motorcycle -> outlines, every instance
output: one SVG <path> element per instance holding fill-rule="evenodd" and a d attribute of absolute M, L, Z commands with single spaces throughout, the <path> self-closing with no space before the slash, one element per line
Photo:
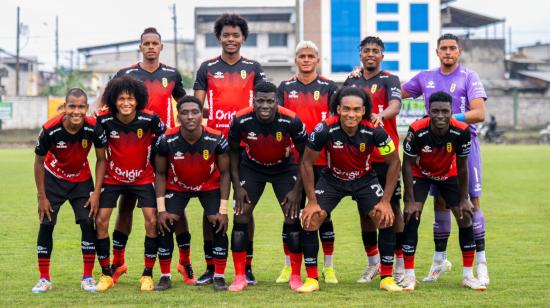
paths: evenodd
<path fill-rule="evenodd" d="M 539 131 L 539 143 L 542 144 L 550 144 L 550 125 L 547 126 L 547 127 Z"/>

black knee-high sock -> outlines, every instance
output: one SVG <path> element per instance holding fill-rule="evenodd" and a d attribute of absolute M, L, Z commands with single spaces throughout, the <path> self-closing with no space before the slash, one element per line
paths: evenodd
<path fill-rule="evenodd" d="M 317 261 L 317 257 L 319 249 L 318 232 L 316 231 L 310 231 L 302 230 L 301 234 L 301 238 L 302 248 L 304 255 L 304 261 L 306 268 L 308 278 L 318 279 Z"/>
<path fill-rule="evenodd" d="M 157 238 L 158 248 L 158 257 L 160 266 L 161 274 L 164 275 L 169 275 L 170 273 L 171 264 L 173 253 L 174 248 L 174 244 L 173 235 L 175 227 L 173 224 L 170 231 L 166 230 L 165 229 L 164 234 L 159 234 Z"/>
<path fill-rule="evenodd" d="M 379 234 L 378 245 L 379 247 L 381 264 L 380 269 L 380 275 L 382 279 L 392 275 L 393 269 L 394 258 L 395 242 L 395 232 L 392 226 L 384 229 L 379 229 Z"/>
<path fill-rule="evenodd" d="M 227 262 L 228 250 L 228 239 L 227 234 L 221 231 L 217 233 L 215 232 L 217 227 L 216 225 L 213 229 L 214 237 L 213 244 L 213 248 L 212 252 L 214 264 L 214 275 L 218 277 L 223 277 L 225 270 Z"/>
<path fill-rule="evenodd" d="M 95 241 L 96 235 L 92 219 L 87 221 L 80 222 L 80 226 L 82 234 L 81 239 L 81 248 L 83 259 L 83 277 L 92 277 L 95 260 L 96 252 L 95 245 Z"/>
<path fill-rule="evenodd" d="M 416 220 L 413 216 L 405 225 L 404 229 L 402 249 L 403 249 L 405 268 L 407 270 L 414 270 L 414 258 L 418 241 L 418 231 L 420 220 Z"/>
<path fill-rule="evenodd" d="M 334 248 L 335 237 L 334 228 L 332 220 L 325 220 L 321 225 L 319 230 L 319 234 L 322 246 L 323 252 L 325 256 L 329 256 L 333 254 Z"/>
<path fill-rule="evenodd" d="M 39 265 L 40 278 L 44 278 L 50 280 L 50 260 L 51 254 L 53 247 L 53 235 L 54 225 L 41 224 L 39 228 L 37 243 L 38 267 Z"/>
<path fill-rule="evenodd" d="M 463 259 L 463 263 L 464 267 L 472 268 L 475 255 L 476 245 L 474 238 L 474 234 L 473 227 L 471 226 L 464 228 L 459 228 L 459 241 L 462 253 Z"/>
<path fill-rule="evenodd" d="M 98 260 L 102 269 L 102 274 L 104 275 L 111 276 L 110 259 L 110 240 L 108 236 L 107 238 L 101 239 L 96 239 L 96 252 Z"/>
<path fill-rule="evenodd" d="M 144 246 L 144 270 L 142 276 L 152 276 L 152 273 L 154 265 L 155 264 L 158 250 L 158 241 L 156 237 L 154 238 L 146 236 L 145 235 Z"/>

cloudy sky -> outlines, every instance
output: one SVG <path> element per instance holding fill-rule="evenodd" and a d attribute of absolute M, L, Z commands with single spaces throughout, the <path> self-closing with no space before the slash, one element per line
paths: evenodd
<path fill-rule="evenodd" d="M 27 26 L 27 30 L 21 42 L 22 55 L 38 56 L 44 70 L 51 68 L 55 62 L 54 45 L 55 16 L 59 15 L 61 63 L 67 65 L 70 51 L 82 47 L 136 39 L 144 28 L 153 25 L 166 37 L 172 37 L 171 5 L 176 2 L 178 21 L 178 33 L 185 38 L 193 38 L 193 14 L 195 6 L 226 6 L 228 1 L 218 0 L 156 0 L 152 1 L 132 0 L 1 0 L 0 9 L 0 48 L 15 53 L 16 15 L 16 7 L 21 6 L 21 21 Z M 547 16 L 550 8 L 550 1 L 542 0 L 522 0 L 520 10 L 518 2 L 491 0 L 458 0 L 453 3 L 454 6 L 484 14 L 493 17 L 506 19 L 506 32 L 511 26 L 513 48 L 531 44 L 537 41 L 550 42 L 550 23 Z M 231 4 L 237 6 L 249 6 L 294 5 L 295 0 L 233 0 Z M 484 36 L 485 32 L 481 31 L 479 35 Z M 498 33 L 502 31 L 499 26 Z"/>

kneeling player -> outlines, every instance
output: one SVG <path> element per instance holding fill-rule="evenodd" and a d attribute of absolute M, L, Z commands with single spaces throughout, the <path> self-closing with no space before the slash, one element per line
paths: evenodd
<path fill-rule="evenodd" d="M 318 124 L 310 135 L 301 166 L 301 171 L 304 181 L 304 186 L 308 199 L 308 203 L 302 213 L 303 226 L 302 243 L 308 278 L 298 292 L 308 293 L 319 290 L 317 267 L 317 256 L 319 248 L 316 232 L 323 221 L 345 196 L 351 196 L 357 203 L 360 215 L 368 215 L 379 224 L 379 241 L 381 260 L 380 276 L 381 276 L 380 288 L 390 291 L 402 291 L 392 278 L 392 271 L 394 259 L 395 233 L 392 226 L 394 217 L 390 203 L 396 184 L 400 165 L 399 158 L 392 140 L 381 127 L 375 127 L 369 122 L 371 111 L 371 99 L 363 89 L 349 87 L 341 89 L 333 96 L 332 107 L 336 107 L 337 114 Z M 379 183 L 375 174 L 372 170 L 370 158 L 375 146 L 378 149 L 388 167 L 386 184 L 383 189 Z M 319 156 L 321 151 L 326 151 L 328 165 L 314 188 L 313 164 Z"/>
<path fill-rule="evenodd" d="M 300 270 L 302 256 L 300 246 L 300 232 L 301 228 L 298 216 L 302 185 L 291 155 L 291 142 L 293 142 L 298 152 L 302 154 L 307 135 L 305 126 L 295 113 L 283 107 L 277 105 L 276 93 L 277 87 L 271 83 L 263 82 L 255 85 L 253 106 L 241 110 L 237 113 L 230 126 L 229 137 L 231 149 L 231 177 L 233 184 L 236 203 L 234 221 L 231 242 L 231 246 L 235 270 L 235 279 L 229 289 L 231 291 L 240 291 L 248 286 L 245 277 L 245 269 L 248 240 L 248 225 L 254 209 L 262 194 L 267 182 L 272 183 L 275 194 L 285 215 L 284 221 L 288 232 L 292 271 L 290 281 L 290 287 L 295 290 L 302 285 Z M 246 152 L 239 165 L 239 145 L 242 140 L 246 145 Z"/>
<path fill-rule="evenodd" d="M 146 86 L 142 82 L 127 76 L 113 78 L 108 84 L 103 95 L 103 100 L 107 105 L 109 109 L 100 113 L 97 118 L 98 123 L 104 128 L 108 138 L 107 153 L 107 168 L 101 195 L 99 212 L 96 218 L 97 238 L 96 246 L 98 260 L 102 268 L 102 275 L 96 287 L 98 291 L 105 291 L 114 286 L 110 264 L 110 241 L 108 235 L 109 220 L 118 198 L 122 193 L 134 195 L 138 200 L 144 216 L 145 228 L 146 233 L 144 246 L 145 250 L 144 256 L 145 266 L 140 282 L 142 291 L 153 291 L 152 271 L 157 255 L 157 217 L 155 193 L 153 185 L 154 179 L 153 169 L 150 162 L 150 156 L 154 137 L 162 134 L 166 128 L 158 116 L 150 111 L 144 109 L 148 101 L 148 94 Z"/>
<path fill-rule="evenodd" d="M 175 226 L 174 221 L 178 221 L 183 215 L 189 200 L 194 197 L 198 197 L 203 207 L 214 237 L 212 253 L 214 257 L 214 273 L 213 284 L 215 290 L 222 291 L 227 289 L 224 277 L 227 256 L 228 240 L 226 235 L 228 219 L 227 214 L 227 208 L 230 186 L 229 161 L 229 145 L 221 132 L 201 125 L 203 104 L 196 98 L 192 96 L 186 96 L 179 100 L 177 105 L 178 117 L 181 126 L 170 129 L 159 139 L 156 145 L 156 175 L 155 184 L 159 216 L 158 220 L 162 234 L 159 239 L 159 261 L 162 275 L 155 290 L 165 290 L 171 287 L 170 264 L 174 247 L 173 236 Z"/>
<path fill-rule="evenodd" d="M 37 243 L 38 262 L 40 274 L 40 279 L 32 291 L 36 293 L 48 291 L 51 287 L 49 266 L 53 243 L 52 235 L 60 207 L 65 201 L 69 201 L 74 211 L 76 223 L 80 225 L 82 233 L 81 243 L 84 265 L 84 270 L 81 287 L 85 291 L 95 291 L 95 283 L 92 275 L 95 259 L 95 235 L 93 220 L 98 210 L 100 190 L 105 172 L 105 153 L 106 139 L 103 129 L 96 122 L 94 118 L 86 116 L 88 108 L 87 96 L 81 89 L 75 88 L 69 91 L 65 100 L 63 113 L 53 118 L 45 123 L 40 134 L 35 150 L 36 155 L 34 167 L 35 179 L 38 195 L 38 210 L 40 225 Z M 93 143 L 97 158 L 95 171 L 97 180 L 94 188 L 87 157 Z"/>
<path fill-rule="evenodd" d="M 415 289 L 416 279 L 414 269 L 414 257 L 418 239 L 418 230 L 422 209 L 431 185 L 435 185 L 438 189 L 455 216 L 459 229 L 459 240 L 462 252 L 464 269 L 463 276 L 463 286 L 482 291 L 486 289 L 473 275 L 473 263 L 475 251 L 474 231 L 472 225 L 473 206 L 469 200 L 468 187 L 468 175 L 467 160 L 470 149 L 471 140 L 468 125 L 451 118 L 452 114 L 452 97 L 444 92 L 436 92 L 429 97 L 429 116 L 412 123 L 404 143 L 403 175 L 405 191 L 405 236 L 403 246 L 405 262 L 405 277 L 401 284 L 406 291 L 411 291 Z"/>

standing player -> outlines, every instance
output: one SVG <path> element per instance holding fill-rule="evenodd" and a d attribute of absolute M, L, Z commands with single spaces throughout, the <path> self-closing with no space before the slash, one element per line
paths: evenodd
<path fill-rule="evenodd" d="M 288 239 L 292 271 L 290 281 L 290 287 L 294 290 L 302 285 L 300 271 L 302 256 L 300 252 L 300 235 L 301 227 L 298 217 L 302 186 L 296 166 L 292 160 L 291 147 L 291 141 L 295 146 L 297 150 L 301 155 L 307 136 L 305 126 L 294 112 L 277 105 L 276 93 L 277 89 L 272 83 L 264 82 L 255 86 L 254 105 L 238 112 L 232 122 L 229 134 L 229 138 L 231 149 L 231 175 L 236 203 L 234 221 L 231 239 L 231 247 L 235 270 L 235 279 L 229 289 L 231 291 L 240 291 L 247 287 L 247 282 L 245 276 L 246 252 L 248 240 L 248 226 L 252 213 L 260 198 L 267 182 L 271 182 L 278 201 L 285 216 L 284 220 L 288 234 Z M 241 141 L 246 144 L 246 151 L 239 164 L 240 148 Z"/>
<path fill-rule="evenodd" d="M 405 255 L 405 277 L 402 283 L 404 291 L 413 291 L 417 282 L 414 271 L 414 257 L 418 240 L 418 230 L 421 213 L 431 185 L 437 187 L 440 194 L 455 216 L 459 229 L 459 240 L 462 253 L 464 269 L 463 276 L 463 285 L 472 289 L 482 291 L 486 289 L 473 275 L 473 262 L 475 251 L 475 244 L 472 224 L 473 206 L 469 200 L 468 189 L 468 177 L 467 158 L 470 151 L 471 139 L 467 124 L 452 118 L 452 97 L 444 92 L 435 92 L 429 96 L 429 116 L 412 123 L 404 143 L 403 175 L 405 190 L 405 237 L 403 247 Z"/>
<path fill-rule="evenodd" d="M 278 101 L 282 106 L 295 112 L 305 124 L 308 134 L 312 132 L 315 125 L 327 118 L 329 114 L 329 99 L 338 88 L 334 82 L 319 75 L 316 70 L 320 60 L 317 46 L 311 41 L 302 41 L 296 46 L 295 62 L 298 72 L 296 76 L 290 80 L 281 82 L 278 88 Z M 338 283 L 335 273 L 332 258 L 333 254 L 335 237 L 333 222 L 328 215 L 326 220 L 320 227 L 319 232 L 324 254 L 324 267 L 322 273 L 326 283 Z M 288 231 L 283 224 L 282 238 L 285 255 L 285 266 L 276 281 L 278 283 L 284 283 L 289 282 L 291 273 L 291 265 L 288 247 Z M 327 164 L 325 152 L 321 153 L 314 165 L 314 177 L 315 183 L 318 181 L 321 171 Z M 302 206 L 305 205 L 305 192 L 302 196 Z"/>
<path fill-rule="evenodd" d="M 374 120 L 382 123 L 385 131 L 391 138 L 394 144 L 398 149 L 399 139 L 397 130 L 396 119 L 401 107 L 401 85 L 398 77 L 382 70 L 380 65 L 384 57 L 384 43 L 380 38 L 369 36 L 363 39 L 360 44 L 360 59 L 362 63 L 362 67 L 357 76 L 353 74 L 344 81 L 344 86 L 353 86 L 363 89 L 371 96 Z M 380 258 L 378 251 L 376 227 L 371 219 L 361 214 L 362 239 L 369 263 L 362 276 L 357 281 L 361 283 L 370 282 L 379 274 Z M 397 179 L 396 187 L 391 199 L 391 204 L 395 215 L 394 226 L 396 234 L 396 247 L 395 251 L 396 263 L 394 275 L 398 284 L 402 280 L 404 271 L 403 254 L 401 247 L 403 236 L 403 219 L 400 207 L 401 192 L 399 179 Z M 372 167 L 376 174 L 380 185 L 385 186 L 388 167 L 379 151 L 375 148 L 371 156 Z"/>
<path fill-rule="evenodd" d="M 118 71 L 114 78 L 127 75 L 144 82 L 147 88 L 149 97 L 146 108 L 158 115 L 168 128 L 174 127 L 174 121 L 172 105 L 172 98 L 177 100 L 183 97 L 186 93 L 183 88 L 181 76 L 176 68 L 168 66 L 160 62 L 160 54 L 163 49 L 160 33 L 154 28 L 146 28 L 141 35 L 141 42 L 139 46 L 144 61 Z M 127 272 L 127 266 L 125 262 L 125 248 L 132 226 L 132 213 L 136 204 L 136 198 L 124 192 L 121 197 L 119 210 L 113 235 L 113 278 L 115 283 L 121 275 Z M 184 282 L 191 284 L 195 281 L 190 261 L 190 242 L 191 236 L 189 232 L 186 216 L 183 215 L 176 227 L 176 237 L 179 248 L 180 258 L 177 269 L 183 276 Z"/>
<path fill-rule="evenodd" d="M 147 89 L 144 83 L 129 76 L 122 76 L 111 80 L 107 85 L 102 100 L 107 104 L 108 109 L 100 113 L 97 118 L 98 123 L 104 128 L 108 138 L 107 153 L 107 168 L 100 199 L 100 209 L 96 218 L 97 238 L 96 247 L 98 260 L 102 268 L 102 275 L 96 287 L 98 291 L 105 291 L 114 286 L 110 264 L 110 240 L 108 236 L 109 219 L 120 194 L 124 193 L 132 195 L 138 200 L 144 216 L 145 226 L 145 251 L 144 255 L 145 267 L 140 281 L 142 291 L 153 291 L 152 271 L 157 255 L 157 215 L 155 193 L 153 185 L 154 175 L 150 160 L 153 138 L 162 135 L 165 129 L 164 124 L 157 115 L 150 111 L 145 109 L 148 99 Z"/>
<path fill-rule="evenodd" d="M 452 112 L 455 119 L 462 122 L 468 123 L 472 139 L 471 153 L 468 158 L 469 180 L 469 194 L 474 207 L 473 225 L 477 254 L 477 272 L 480 282 L 484 285 L 489 285 L 489 278 L 485 253 L 485 219 L 480 207 L 481 185 L 481 158 L 476 128 L 473 124 L 484 121 L 485 117 L 484 102 L 487 98 L 483 85 L 476 73 L 459 65 L 458 60 L 461 54 L 461 50 L 458 37 L 451 34 L 444 34 L 438 39 L 436 52 L 441 64 L 439 68 L 421 72 L 403 85 L 403 97 L 418 97 L 423 95 L 425 99 L 437 91 L 449 92 L 453 99 Z M 438 191 L 434 190 L 435 215 L 434 230 L 435 253 L 429 274 L 423 281 L 435 281 L 443 273 L 451 269 L 451 264 L 446 257 L 446 247 L 451 228 L 451 214 L 445 207 L 445 200 L 439 196 Z M 428 112 L 429 106 L 427 102 L 426 108 Z"/>
<path fill-rule="evenodd" d="M 201 126 L 203 103 L 193 96 L 185 96 L 177 102 L 178 119 L 182 126 L 169 129 L 158 141 L 156 145 L 156 172 L 155 185 L 159 215 L 158 219 L 162 234 L 159 239 L 159 260 L 162 275 L 155 290 L 165 290 L 171 287 L 170 266 L 172 256 L 174 224 L 183 214 L 190 199 L 194 197 L 198 197 L 203 207 L 211 229 L 214 234 L 214 245 L 213 252 L 214 256 L 215 272 L 213 280 L 214 289 L 220 291 L 228 289 L 224 277 L 227 256 L 228 242 L 226 233 L 228 220 L 227 215 L 227 207 L 230 188 L 229 153 L 229 144 L 221 132 L 210 128 Z"/>
<path fill-rule="evenodd" d="M 302 245 L 308 278 L 302 287 L 296 291 L 306 293 L 319 290 L 317 266 L 318 242 L 316 232 L 325 218 L 338 204 L 343 197 L 350 196 L 357 202 L 360 215 L 375 219 L 379 227 L 380 253 L 382 257 L 380 273 L 381 277 L 380 288 L 389 291 L 401 291 L 401 287 L 396 284 L 392 276 L 395 242 L 395 233 L 392 226 L 394 218 L 390 202 L 397 181 L 400 165 L 398 154 L 392 140 L 381 127 L 375 127 L 369 121 L 371 113 L 371 101 L 367 93 L 360 88 L 348 87 L 342 89 L 334 95 L 331 107 L 336 109 L 335 115 L 318 124 L 310 135 L 301 166 L 301 173 L 304 179 L 304 187 L 309 200 L 301 215 L 304 228 L 302 236 Z M 379 183 L 369 159 L 376 146 L 388 166 L 387 179 L 384 189 Z M 313 164 L 323 150 L 327 152 L 328 168 L 322 173 L 318 183 L 314 185 Z"/>
<path fill-rule="evenodd" d="M 260 64 L 255 61 L 241 57 L 240 50 L 249 34 L 247 21 L 238 15 L 232 14 L 224 14 L 215 22 L 214 32 L 222 48 L 222 54 L 216 58 L 203 62 L 198 70 L 194 87 L 194 95 L 202 102 L 206 101 L 204 112 L 208 119 L 207 126 L 223 132 L 224 136 L 228 138 L 229 125 L 236 112 L 244 108 L 252 105 L 255 84 L 265 80 L 265 75 Z M 203 220 L 204 244 L 204 252 L 208 270 L 196 281 L 199 285 L 211 283 L 214 271 L 214 267 L 212 263 L 212 235 L 205 216 Z M 249 241 L 247 249 L 247 256 L 246 275 L 248 283 L 252 285 L 257 283 L 252 271 L 251 265 L 253 254 L 254 221 L 252 217 L 249 227 Z"/>
<path fill-rule="evenodd" d="M 81 244 L 84 266 L 81 288 L 86 291 L 95 292 L 95 283 L 92 275 L 95 259 L 95 234 L 93 220 L 98 211 L 100 191 L 105 173 L 105 153 L 106 139 L 104 131 L 96 122 L 94 118 L 86 116 L 88 108 L 87 96 L 83 90 L 74 87 L 66 95 L 64 106 L 64 112 L 48 121 L 44 124 L 35 148 L 35 158 L 34 169 L 38 200 L 38 210 L 40 225 L 37 243 L 37 249 L 40 278 L 32 291 L 36 293 L 48 291 L 52 286 L 50 278 L 50 258 L 53 246 L 53 232 L 60 207 L 65 201 L 69 201 L 74 211 L 76 223 L 80 225 L 82 234 Z M 93 143 L 97 157 L 95 170 L 96 180 L 95 188 L 92 178 L 87 157 Z"/>

